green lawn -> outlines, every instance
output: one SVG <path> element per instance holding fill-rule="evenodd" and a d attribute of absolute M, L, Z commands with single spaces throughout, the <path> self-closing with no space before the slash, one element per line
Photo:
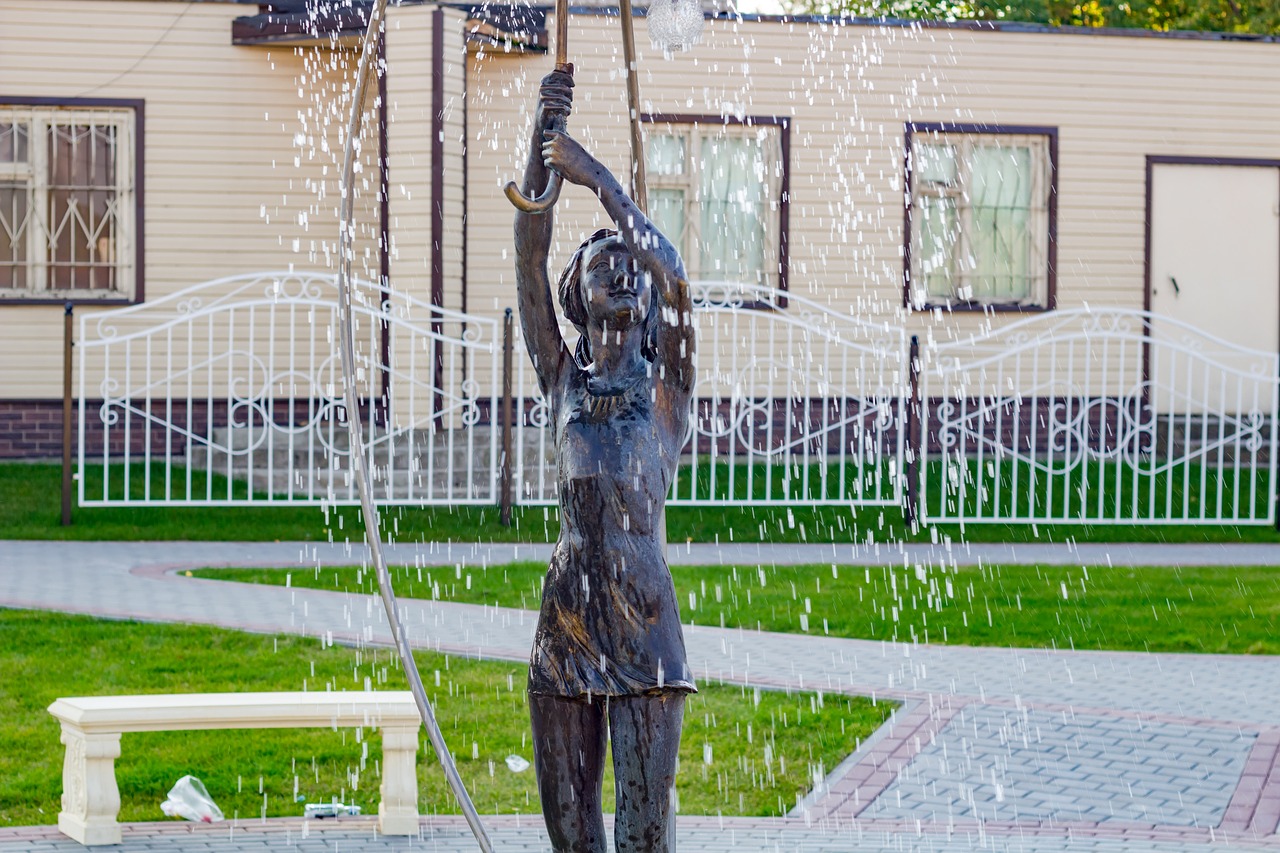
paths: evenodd
<path fill-rule="evenodd" d="M 840 567 L 829 565 L 746 567 L 673 567 L 672 572 L 684 620 L 703 624 L 870 639 L 897 639 L 967 645 L 1226 653 L 1280 654 L 1280 568 L 1256 567 L 1167 568 L 1007 566 L 934 570 Z M 537 609 L 545 565 L 529 562 L 483 568 L 395 568 L 392 582 L 400 596 Z M 205 569 L 196 573 L 205 577 L 368 593 L 377 592 L 372 574 L 355 568 L 329 569 Z"/>
<path fill-rule="evenodd" d="M 1185 512 L 1206 518 L 1265 517 L 1271 492 L 1269 471 L 1258 471 L 1184 463 L 1151 473 L 1150 467 L 1137 467 L 1121 462 L 1092 460 L 1053 475 L 1027 462 L 1007 460 L 998 463 L 971 459 L 963 465 L 954 462 L 934 467 L 926 485 L 926 504 L 935 516 L 945 508 L 951 515 L 961 511 L 971 517 L 1070 517 L 1109 520 L 1175 518 Z"/>
<path fill-rule="evenodd" d="M 357 507 L 331 508 L 327 514 L 319 507 L 154 507 L 75 508 L 72 527 L 60 527 L 60 468 L 55 465 L 0 463 L 0 539 L 313 541 L 361 537 L 363 528 Z M 804 507 L 729 507 L 671 507 L 668 511 L 669 539 L 674 542 L 773 542 L 928 541 L 948 536 L 957 541 L 1132 542 L 1280 542 L 1280 534 L 1271 526 L 1012 525 L 1000 524 L 940 525 L 913 533 L 906 528 L 899 508 Z M 385 533 L 401 541 L 554 542 L 560 528 L 556 507 L 516 507 L 510 528 L 500 525 L 497 507 L 456 506 L 423 508 L 393 507 L 386 510 Z M 217 495 L 238 487 L 217 476 L 209 485 Z M 932 494 L 938 494 L 943 471 L 940 465 L 930 468 Z M 85 473 L 91 490 L 102 472 L 91 466 Z M 130 488 L 137 494 L 143 489 L 141 478 L 134 478 Z M 151 485 L 158 492 L 164 485 L 158 478 Z"/>
<path fill-rule="evenodd" d="M 741 502 L 766 500 L 789 501 L 837 500 L 853 497 L 866 501 L 892 502 L 894 480 L 889 464 L 826 463 L 817 461 L 807 464 L 776 462 L 768 457 L 759 457 L 754 465 L 719 460 L 712 463 L 703 456 L 696 466 L 682 465 L 676 487 L 678 496 L 683 499 L 718 500 Z"/>
<path fill-rule="evenodd" d="M 50 613 L 0 609 L 0 726 L 0 825 L 53 824 L 59 809 L 63 749 L 58 741 L 58 725 L 45 709 L 58 696 L 128 693 L 354 689 L 403 689 L 403 678 L 389 649 L 323 648 L 319 642 L 290 636 L 267 636 L 201 627 L 109 621 Z M 883 721 L 893 706 L 845 696 L 766 692 L 706 684 L 687 706 L 678 785 L 682 814 L 783 814 L 809 786 L 815 769 L 830 770 Z M 229 819 L 302 814 L 295 795 L 311 802 L 342 798 L 376 813 L 380 735 L 363 733 L 369 743 L 367 760 L 353 730 L 299 729 L 125 734 L 117 767 L 124 820 L 163 820 L 158 806 L 176 779 L 189 773 L 200 777 Z M 506 768 L 505 756 L 516 753 L 531 761 L 524 665 L 466 660 L 422 652 L 416 656 L 444 731 L 478 809 L 488 813 L 540 813 L 532 769 L 516 775 Z M 420 756 L 421 808 L 426 813 L 458 811 L 429 746 Z M 612 808 L 612 782 L 606 779 L 607 801 Z"/>

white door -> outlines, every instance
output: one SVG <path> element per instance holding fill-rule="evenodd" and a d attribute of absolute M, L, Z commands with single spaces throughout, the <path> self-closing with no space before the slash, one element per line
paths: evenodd
<path fill-rule="evenodd" d="M 1153 323 L 1149 377 L 1155 386 L 1152 397 L 1158 412 L 1238 411 L 1252 408 L 1253 400 L 1236 399 L 1241 395 L 1252 396 L 1254 383 L 1241 384 L 1205 362 L 1213 359 L 1247 372 L 1259 360 L 1228 351 L 1170 321 L 1178 321 L 1227 342 L 1273 354 L 1280 350 L 1280 168 L 1255 166 L 1156 164 L 1152 165 L 1150 286 Z"/>

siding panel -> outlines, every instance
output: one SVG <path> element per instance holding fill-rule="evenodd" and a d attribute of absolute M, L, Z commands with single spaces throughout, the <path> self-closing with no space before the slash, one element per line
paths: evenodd
<path fill-rule="evenodd" d="M 146 296 L 149 301 L 194 284 L 235 274 L 289 267 L 325 268 L 336 239 L 338 124 L 324 115 L 350 72 L 348 55 L 315 48 L 231 46 L 231 20 L 252 10 L 242 4 L 75 0 L 0 0 L 0 96 L 143 98 L 146 104 Z M 0 374 L 0 397 L 55 398 L 61 393 L 61 307 L 0 305 L 0 363 L 24 365 Z M 365 258 L 377 200 L 361 190 L 356 206 L 363 225 L 357 255 Z M 310 136 L 305 146 L 294 145 L 305 115 Z"/>

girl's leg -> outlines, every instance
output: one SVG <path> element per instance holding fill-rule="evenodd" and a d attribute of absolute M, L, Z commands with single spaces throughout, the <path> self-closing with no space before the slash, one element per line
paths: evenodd
<path fill-rule="evenodd" d="M 614 835 L 617 853 L 669 853 L 668 824 L 671 817 L 670 802 L 678 753 L 685 698 L 683 692 L 650 696 L 612 697 L 609 706 L 610 733 L 616 782 L 616 819 Z"/>
<path fill-rule="evenodd" d="M 536 776 L 545 821 L 555 853 L 605 853 L 607 845 L 602 813 L 601 794 L 606 747 L 605 700 L 602 696 L 593 701 L 529 694 Z"/>

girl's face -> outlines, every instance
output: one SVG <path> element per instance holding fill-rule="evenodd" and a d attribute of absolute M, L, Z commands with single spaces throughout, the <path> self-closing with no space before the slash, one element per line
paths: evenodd
<path fill-rule="evenodd" d="M 615 330 L 628 329 L 642 324 L 647 317 L 651 301 L 651 285 L 649 276 L 640 269 L 622 240 L 615 236 L 589 246 L 583 258 L 581 283 L 589 325 Z"/>

